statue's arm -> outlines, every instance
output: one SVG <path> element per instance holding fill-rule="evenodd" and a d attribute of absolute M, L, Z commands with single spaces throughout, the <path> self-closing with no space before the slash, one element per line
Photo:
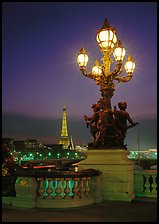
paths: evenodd
<path fill-rule="evenodd" d="M 128 126 L 128 128 L 132 127 L 138 124 L 140 124 L 136 122 L 136 123 L 132 120 L 128 112 L 127 114 L 127 119 L 131 125 Z"/>

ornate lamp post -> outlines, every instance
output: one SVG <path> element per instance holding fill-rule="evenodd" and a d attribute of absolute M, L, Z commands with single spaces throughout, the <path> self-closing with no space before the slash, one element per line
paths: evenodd
<path fill-rule="evenodd" d="M 116 109 L 112 110 L 111 101 L 113 94 L 114 96 L 115 86 L 114 81 L 116 80 L 118 83 L 123 82 L 127 82 L 131 80 L 135 67 L 135 63 L 130 55 L 128 57 L 124 67 L 128 76 L 119 76 L 123 69 L 123 60 L 126 52 L 122 45 L 121 41 L 117 37 L 115 28 L 111 28 L 106 17 L 102 28 L 97 31 L 96 39 L 100 48 L 100 49 L 103 54 L 102 63 L 100 66 L 98 60 L 93 67 L 91 72 L 87 73 L 86 68 L 88 60 L 88 57 L 83 47 L 78 54 L 77 61 L 79 65 L 81 73 L 86 77 L 93 79 L 100 88 L 101 93 L 101 97 L 96 104 L 99 108 L 89 119 L 85 114 L 85 118 L 87 125 L 94 129 L 95 134 L 94 141 L 95 142 L 90 145 L 97 148 L 127 148 L 124 144 L 124 140 L 127 128 L 135 125 L 138 123 L 135 123 L 130 119 L 125 107 L 120 110 L 121 113 L 123 110 L 123 117 L 125 114 L 125 126 L 127 119 L 131 125 L 126 128 L 125 132 L 121 132 L 123 127 L 118 127 L 122 120 L 118 121 L 120 119 L 118 115 L 121 114 Z M 111 58 L 112 53 L 116 61 L 116 65 L 115 69 L 111 73 L 111 65 L 113 61 Z M 96 116 L 96 123 L 94 120 Z M 127 102 L 123 102 L 124 104 Z M 124 124 L 121 125 L 124 126 Z"/>

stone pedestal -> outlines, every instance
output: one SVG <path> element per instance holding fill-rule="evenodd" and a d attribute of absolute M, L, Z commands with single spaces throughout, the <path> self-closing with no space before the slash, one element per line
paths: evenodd
<path fill-rule="evenodd" d="M 120 201 L 130 202 L 135 197 L 134 188 L 134 162 L 130 160 L 127 158 L 128 152 L 127 150 L 119 149 L 115 149 L 111 150 L 107 149 L 94 149 L 92 150 L 88 150 L 85 152 L 87 155 L 87 159 L 84 160 L 80 162 L 78 166 L 80 170 L 85 169 L 96 169 L 101 171 L 102 173 L 100 177 L 101 177 L 101 192 L 103 199 L 103 200 Z"/>

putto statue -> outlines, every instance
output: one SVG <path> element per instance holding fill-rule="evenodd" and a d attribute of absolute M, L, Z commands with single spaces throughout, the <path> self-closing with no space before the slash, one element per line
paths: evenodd
<path fill-rule="evenodd" d="M 127 103 L 122 101 L 118 103 L 119 110 L 118 111 L 115 105 L 113 110 L 108 107 L 108 103 L 106 98 L 100 98 L 98 102 L 97 103 L 92 105 L 92 106 L 94 113 L 91 117 L 86 117 L 88 116 L 84 115 L 84 118 L 87 124 L 87 129 L 89 126 L 90 130 L 91 135 L 92 133 L 93 142 L 89 143 L 89 147 L 95 148 L 114 149 L 127 149 L 126 145 L 124 143 L 127 131 L 129 128 L 133 127 L 139 123 L 136 123 L 131 119 L 129 114 L 126 110 L 127 106 Z M 129 126 L 127 122 L 131 123 L 129 124 Z"/>
<path fill-rule="evenodd" d="M 97 104 L 93 104 L 92 107 L 94 114 L 90 117 L 86 117 L 88 116 L 84 115 L 84 118 L 87 124 L 87 128 L 90 127 L 90 131 L 92 135 L 94 143 L 95 141 L 96 143 L 97 135 L 98 128 L 97 127 L 97 123 L 99 119 L 99 117 L 100 107 L 98 103 Z"/>

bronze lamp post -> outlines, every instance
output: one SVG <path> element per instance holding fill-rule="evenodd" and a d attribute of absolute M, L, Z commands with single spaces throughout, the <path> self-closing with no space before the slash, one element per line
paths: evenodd
<path fill-rule="evenodd" d="M 126 110 L 125 102 L 121 102 L 120 103 L 121 110 L 112 109 L 111 102 L 112 96 L 114 95 L 115 87 L 114 81 L 116 80 L 118 83 L 123 82 L 127 82 L 131 80 L 135 67 L 135 63 L 129 54 L 124 67 L 126 71 L 127 75 L 121 77 L 120 75 L 123 69 L 123 60 L 126 53 L 125 49 L 123 47 L 121 41 L 117 37 L 115 28 L 110 27 L 108 20 L 106 18 L 102 27 L 102 28 L 97 31 L 96 39 L 103 55 L 101 66 L 98 61 L 95 61 L 95 64 L 92 68 L 91 72 L 87 73 L 86 69 L 88 58 L 84 48 L 81 49 L 78 55 L 77 59 L 80 69 L 81 73 L 86 77 L 90 78 L 94 80 L 96 84 L 100 86 L 101 96 L 99 100 L 94 106 L 96 105 L 97 111 L 95 110 L 93 115 L 90 117 L 84 117 L 91 132 L 93 137 L 93 143 L 89 143 L 90 147 L 99 148 L 127 148 L 124 144 L 124 140 L 126 135 L 126 130 L 131 127 L 137 124 L 133 122 Z M 116 61 L 116 66 L 114 70 L 115 71 L 111 71 L 111 65 L 113 61 L 111 57 L 112 53 Z M 131 125 L 127 126 L 127 121 L 129 121 Z M 125 105 L 121 106 L 122 103 Z M 125 125 L 127 127 L 122 127 Z"/>

